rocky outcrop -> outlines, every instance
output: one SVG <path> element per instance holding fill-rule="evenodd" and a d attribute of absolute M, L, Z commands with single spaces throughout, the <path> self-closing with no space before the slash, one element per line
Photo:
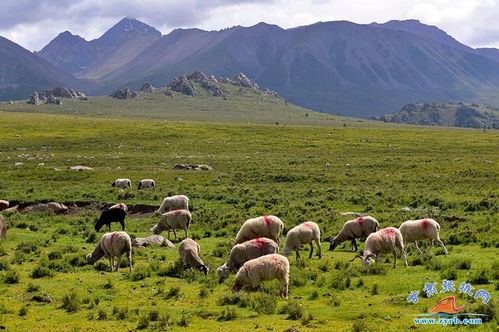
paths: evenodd
<path fill-rule="evenodd" d="M 84 93 L 75 91 L 74 89 L 67 87 L 60 87 L 60 86 L 50 90 L 44 90 L 40 92 L 35 92 L 31 95 L 29 101 L 28 99 L 28 104 L 38 105 L 43 104 L 51 104 L 62 105 L 61 98 L 71 99 L 88 100 Z"/>
<path fill-rule="evenodd" d="M 34 105 L 38 105 L 42 104 L 42 102 L 39 97 L 38 93 L 36 91 L 31 94 L 30 98 L 27 103 L 30 104 Z"/>
<path fill-rule="evenodd" d="M 145 82 L 142 86 L 139 91 L 144 92 L 153 92 L 154 88 L 155 89 L 151 83 L 149 82 Z"/>
<path fill-rule="evenodd" d="M 203 165 L 183 164 L 175 164 L 173 167 L 174 170 L 187 170 L 206 171 L 212 171 L 213 169 L 214 168 L 208 165 Z"/>
<path fill-rule="evenodd" d="M 209 76 L 199 71 L 195 71 L 195 72 L 187 77 L 188 80 L 198 83 L 210 94 L 213 96 L 220 96 L 222 97 L 226 95 L 226 91 L 223 87 L 213 75 Z"/>
<path fill-rule="evenodd" d="M 255 83 L 250 80 L 244 73 L 241 72 L 235 75 L 234 75 L 230 82 L 231 84 L 240 86 L 248 88 L 259 89 L 259 86 Z"/>
<path fill-rule="evenodd" d="M 168 87 L 169 88 L 174 91 L 177 92 L 191 96 L 196 96 L 197 94 L 196 90 L 192 82 L 188 79 L 186 75 L 182 75 L 178 77 L 173 79 L 172 79 Z"/>
<path fill-rule="evenodd" d="M 138 97 L 138 94 L 134 91 L 127 87 L 116 90 L 114 93 L 113 92 L 110 96 L 114 98 L 121 99 L 130 99 Z"/>

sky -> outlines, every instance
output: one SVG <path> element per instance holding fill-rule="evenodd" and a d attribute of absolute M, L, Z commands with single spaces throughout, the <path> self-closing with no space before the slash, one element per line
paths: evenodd
<path fill-rule="evenodd" d="M 32 51 L 39 50 L 61 32 L 68 30 L 88 40 L 96 39 L 125 16 L 133 17 L 156 28 L 165 35 L 176 28 L 199 28 L 207 30 L 217 30 L 237 25 L 250 26 L 263 21 L 270 24 L 276 24 L 284 28 L 288 28 L 310 24 L 320 21 L 346 20 L 357 23 L 385 22 L 394 19 L 417 19 L 426 24 L 438 26 L 459 41 L 471 47 L 499 47 L 499 0 L 292 0 L 133 0 L 0 0 L 0 35 L 11 40 Z"/>

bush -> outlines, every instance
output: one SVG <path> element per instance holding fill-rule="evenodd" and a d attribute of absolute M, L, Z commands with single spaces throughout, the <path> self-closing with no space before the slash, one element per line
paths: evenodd
<path fill-rule="evenodd" d="M 159 329 L 166 330 L 168 327 L 170 323 L 170 316 L 167 314 L 163 314 L 159 316 L 157 323 L 157 328 Z"/>
<path fill-rule="evenodd" d="M 3 279 L 4 283 L 9 284 L 15 284 L 19 282 L 20 277 L 19 273 L 15 270 L 10 270 L 6 272 Z"/>
<path fill-rule="evenodd" d="M 217 319 L 217 321 L 230 321 L 236 319 L 237 319 L 238 316 L 236 310 L 233 308 L 229 308 L 227 309 L 223 309 L 223 310 L 221 314 Z"/>
<path fill-rule="evenodd" d="M 76 255 L 71 257 L 68 260 L 69 264 L 74 267 L 80 267 L 84 266 L 88 264 L 86 258 L 80 255 Z"/>
<path fill-rule="evenodd" d="M 64 296 L 62 302 L 63 302 L 62 307 L 63 308 L 68 312 L 72 313 L 76 312 L 80 309 L 81 303 L 81 301 L 76 291 L 73 288 L 68 294 Z"/>
<path fill-rule="evenodd" d="M 7 261 L 2 260 L 1 262 L 0 260 L 0 271 L 5 271 L 9 270 L 9 265 Z"/>
<path fill-rule="evenodd" d="M 491 273 L 487 268 L 480 268 L 477 270 L 475 270 L 470 280 L 471 283 L 474 284 L 478 285 L 483 284 L 488 284 L 490 279 Z"/>
<path fill-rule="evenodd" d="M 187 327 L 189 323 L 190 317 L 187 313 L 183 312 L 182 312 L 177 323 L 178 323 L 178 325 L 183 327 Z"/>
<path fill-rule="evenodd" d="M 94 264 L 94 269 L 96 269 L 98 271 L 105 271 L 109 270 L 109 265 L 103 262 L 104 261 L 99 261 Z"/>
<path fill-rule="evenodd" d="M 334 289 L 340 290 L 344 290 L 346 288 L 350 285 L 350 279 L 347 273 L 342 271 L 343 272 L 334 271 L 332 275 L 332 279 L 330 287 Z"/>
<path fill-rule="evenodd" d="M 38 285 L 36 285 L 30 282 L 28 285 L 27 290 L 25 291 L 30 292 L 36 292 L 40 290 L 40 286 Z"/>
<path fill-rule="evenodd" d="M 446 269 L 441 271 L 440 275 L 441 279 L 454 280 L 455 280 L 458 278 L 458 274 L 457 270 L 453 267 L 450 267 Z"/>
<path fill-rule="evenodd" d="M 51 252 L 47 255 L 50 260 L 61 259 L 63 255 L 62 254 L 60 251 L 53 251 Z"/>
<path fill-rule="evenodd" d="M 163 277 L 167 277 L 182 278 L 184 270 L 184 269 L 180 260 L 176 260 L 173 264 L 169 264 L 166 268 L 160 269 L 157 274 L 159 276 Z"/>
<path fill-rule="evenodd" d="M 128 278 L 132 281 L 139 281 L 144 279 L 150 276 L 150 272 L 144 268 L 135 268 L 130 274 L 129 272 Z"/>
<path fill-rule="evenodd" d="M 268 294 L 257 294 L 251 301 L 251 306 L 253 310 L 260 314 L 274 314 L 277 303 L 275 296 Z"/>
<path fill-rule="evenodd" d="M 370 294 L 374 296 L 374 295 L 378 295 L 379 291 L 379 287 L 377 283 L 374 283 L 371 288 L 370 293 Z"/>
<path fill-rule="evenodd" d="M 366 323 L 362 320 L 356 320 L 353 324 L 351 330 L 353 332 L 363 332 L 370 331 Z"/>
<path fill-rule="evenodd" d="M 295 301 L 289 301 L 288 303 L 283 306 L 279 312 L 279 314 L 287 314 L 287 315 L 286 319 L 293 320 L 297 320 L 302 318 L 304 313 L 304 310 L 302 304 Z"/>
<path fill-rule="evenodd" d="M 497 313 L 493 302 L 489 302 L 485 304 L 480 301 L 480 303 L 478 303 L 472 306 L 471 307 L 469 311 L 473 313 L 476 313 L 486 315 L 481 317 L 483 321 L 484 322 L 488 322 L 494 320 L 494 318 L 496 318 Z M 472 317 L 475 318 L 477 317 Z"/>
<path fill-rule="evenodd" d="M 170 290 L 165 294 L 164 298 L 167 300 L 172 298 L 177 299 L 181 298 L 180 297 L 180 291 L 181 291 L 180 287 L 176 287 L 178 286 L 168 289 Z"/>
<path fill-rule="evenodd" d="M 128 307 L 120 307 L 122 308 L 117 307 L 113 307 L 112 314 L 114 316 L 119 320 L 123 320 L 127 319 L 128 315 Z"/>
<path fill-rule="evenodd" d="M 54 275 L 54 272 L 45 265 L 39 264 L 41 265 L 39 265 L 33 269 L 30 275 L 33 278 L 40 278 L 48 276 L 50 277 Z"/>
<path fill-rule="evenodd" d="M 22 317 L 26 316 L 28 311 L 28 310 L 27 306 L 22 306 L 19 311 L 18 315 Z"/>
<path fill-rule="evenodd" d="M 144 329 L 148 327 L 150 322 L 148 315 L 144 314 L 139 317 L 139 318 L 137 326 L 137 329 Z"/>
<path fill-rule="evenodd" d="M 201 288 L 199 294 L 198 294 L 200 298 L 205 298 L 207 297 L 209 293 L 207 288 Z"/>

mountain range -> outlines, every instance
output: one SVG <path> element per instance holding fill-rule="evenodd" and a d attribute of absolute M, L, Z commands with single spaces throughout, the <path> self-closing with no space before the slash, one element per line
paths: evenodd
<path fill-rule="evenodd" d="M 458 101 L 477 102 L 493 105 L 499 105 L 499 50 L 491 48 L 474 49 L 459 42 L 437 27 L 426 25 L 416 20 L 392 21 L 381 24 L 357 24 L 346 21 L 324 22 L 288 29 L 264 23 L 248 27 L 237 26 L 217 31 L 206 31 L 198 29 L 177 29 L 164 36 L 154 28 L 133 18 L 124 18 L 98 39 L 88 41 L 67 31 L 60 34 L 40 51 L 30 55 L 38 60 L 52 63 L 58 70 L 76 81 L 73 85 L 87 94 L 92 90 L 99 94 L 107 94 L 118 88 L 126 86 L 136 89 L 147 80 L 156 86 L 166 86 L 173 77 L 198 70 L 217 76 L 231 76 L 241 71 L 262 87 L 276 91 L 288 101 L 319 111 L 361 117 L 383 114 L 397 109 L 411 101 Z M 0 84 L 0 98 L 11 98 Z M 0 54 L 0 66 L 4 67 L 4 58 L 9 55 Z M 89 84 L 86 90 L 75 84 Z"/>

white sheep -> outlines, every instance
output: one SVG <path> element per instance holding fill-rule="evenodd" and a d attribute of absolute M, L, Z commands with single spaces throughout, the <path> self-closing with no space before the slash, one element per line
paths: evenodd
<path fill-rule="evenodd" d="M 227 278 L 231 272 L 236 271 L 246 262 L 252 259 L 265 255 L 278 253 L 279 249 L 278 245 L 272 240 L 264 237 L 250 240 L 240 244 L 236 244 L 232 249 L 226 262 L 217 269 L 218 280 L 220 283 Z"/>
<path fill-rule="evenodd" d="M 166 197 L 159 208 L 158 211 L 163 213 L 166 212 L 174 210 L 189 210 L 188 206 L 189 200 L 188 196 L 182 195 L 176 195 L 174 196 Z"/>
<path fill-rule="evenodd" d="M 278 279 L 281 283 L 281 287 L 280 296 L 287 298 L 288 296 L 289 272 L 289 262 L 286 257 L 279 254 L 271 254 L 263 256 L 248 261 L 240 268 L 236 275 L 234 284 L 232 290 L 236 292 L 245 286 L 252 288 L 258 287 L 262 281 Z"/>
<path fill-rule="evenodd" d="M 312 242 L 315 242 L 318 248 L 319 254 L 319 258 L 321 258 L 322 254 L 320 238 L 321 233 L 319 227 L 315 222 L 307 221 L 295 227 L 288 231 L 285 242 L 285 246 L 283 254 L 286 256 L 290 255 L 292 251 L 296 251 L 296 257 L 300 258 L 299 252 L 303 244 L 310 244 L 311 249 L 310 250 L 309 258 L 311 258 L 313 254 L 314 247 Z"/>
<path fill-rule="evenodd" d="M 339 233 L 330 241 L 330 245 L 329 250 L 333 250 L 340 244 L 346 241 L 351 241 L 352 245 L 353 251 L 357 251 L 357 245 L 356 240 L 357 238 L 364 239 L 370 234 L 377 231 L 379 228 L 379 222 L 375 218 L 368 216 L 363 217 L 358 217 L 357 219 L 346 221 Z"/>
<path fill-rule="evenodd" d="M 138 185 L 138 189 L 141 190 L 139 189 L 155 188 L 155 180 L 151 179 L 144 179 L 140 181 Z"/>
<path fill-rule="evenodd" d="M 415 246 L 422 256 L 423 254 L 418 245 L 417 241 L 429 239 L 430 244 L 427 250 L 424 254 L 428 253 L 432 247 L 434 240 L 442 247 L 446 256 L 448 252 L 444 245 L 439 236 L 440 228 L 439 223 L 432 219 L 426 218 L 425 219 L 413 220 L 409 220 L 404 222 L 400 225 L 399 229 L 403 237 L 404 244 L 414 242 Z"/>
<path fill-rule="evenodd" d="M 99 242 L 94 250 L 86 256 L 87 261 L 92 264 L 99 260 L 102 256 L 106 256 L 109 260 L 111 268 L 111 271 L 118 271 L 122 260 L 122 255 L 126 253 L 128 257 L 130 273 L 132 270 L 132 252 L 131 237 L 125 232 L 120 231 L 116 232 L 112 232 L 103 234 Z M 117 262 L 114 261 L 116 257 Z"/>
<path fill-rule="evenodd" d="M 109 206 L 109 210 L 112 209 L 117 208 L 121 209 L 126 212 L 127 214 L 129 210 L 128 209 L 127 205 L 123 203 L 118 203 L 114 205 L 113 204 L 110 208 Z"/>
<path fill-rule="evenodd" d="M 112 184 L 111 186 L 113 187 L 122 188 L 130 188 L 132 185 L 131 180 L 124 178 L 119 178 L 121 179 L 116 179 Z"/>
<path fill-rule="evenodd" d="M 173 231 L 176 240 L 177 237 L 176 229 L 183 229 L 185 232 L 185 238 L 188 238 L 188 230 L 192 221 L 192 217 L 191 213 L 187 210 L 175 210 L 163 214 L 160 220 L 151 230 L 154 234 L 159 235 L 162 231 L 167 230 L 168 232 L 168 239 L 170 239 L 170 231 L 174 230 Z"/>
<path fill-rule="evenodd" d="M 352 260 L 352 261 L 356 258 L 360 258 L 364 266 L 369 266 L 373 261 L 373 257 L 378 263 L 381 258 L 381 254 L 392 253 L 394 257 L 393 269 L 396 267 L 396 259 L 397 255 L 396 250 L 397 248 L 403 256 L 405 266 L 408 266 L 406 254 L 404 247 L 402 233 L 397 228 L 391 227 L 387 227 L 369 235 L 365 243 L 365 248 L 362 256 L 357 254 Z"/>
<path fill-rule="evenodd" d="M 265 237 L 269 238 L 273 240 L 279 245 L 279 237 L 284 228 L 284 224 L 278 217 L 271 215 L 267 216 L 262 216 L 255 218 L 246 220 L 240 229 L 236 237 L 235 242 L 237 244 L 242 243 L 249 240 L 260 237 Z"/>
<path fill-rule="evenodd" d="M 186 238 L 180 243 L 179 248 L 179 253 L 182 263 L 185 268 L 194 268 L 202 272 L 207 276 L 209 269 L 204 263 L 200 257 L 200 248 L 199 244 L 190 238 Z"/>

